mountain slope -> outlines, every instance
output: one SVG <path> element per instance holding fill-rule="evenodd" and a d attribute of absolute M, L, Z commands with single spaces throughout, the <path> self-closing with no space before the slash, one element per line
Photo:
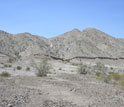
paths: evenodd
<path fill-rule="evenodd" d="M 67 32 L 59 36 L 53 38 L 47 39 L 43 37 L 37 36 L 32 35 L 28 33 L 15 34 L 10 34 L 6 32 L 2 31 L 0 31 L 0 53 L 8 55 L 12 55 L 18 53 L 19 53 L 23 56 L 27 56 L 33 54 L 41 53 L 48 54 L 62 58 L 64 58 L 66 59 L 78 56 L 100 57 L 124 57 L 124 39 L 119 39 L 112 37 L 105 33 L 93 28 L 88 28 L 80 32 L 78 29 L 75 29 L 69 32 Z"/>
<path fill-rule="evenodd" d="M 41 52 L 45 52 L 47 50 L 48 44 L 47 39 L 42 37 L 34 36 L 28 33 L 15 34 L 15 35 L 7 33 L 8 32 L 0 31 L 0 53 L 3 53 L 8 55 L 12 55 L 14 54 L 23 52 L 24 54 L 24 51 L 29 50 L 30 52 L 28 53 L 35 53 L 35 52 L 37 53 L 43 51 Z"/>
<path fill-rule="evenodd" d="M 123 40 L 120 40 L 115 38 L 108 35 L 103 32 L 100 31 L 93 28 L 89 28 L 82 31 L 82 32 L 76 29 L 73 30 L 57 37 L 53 38 L 51 38 L 51 41 L 54 46 L 55 49 L 59 56 L 60 57 L 69 58 L 77 56 L 95 56 L 112 57 L 124 57 L 124 45 Z"/>

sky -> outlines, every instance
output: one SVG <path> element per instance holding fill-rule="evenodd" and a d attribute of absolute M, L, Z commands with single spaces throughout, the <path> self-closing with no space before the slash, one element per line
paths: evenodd
<path fill-rule="evenodd" d="M 19 33 L 28 32 L 34 35 L 39 35 L 48 38 L 54 37 L 76 28 L 82 31 L 83 29 L 91 27 L 98 29 L 112 36 L 119 38 L 124 38 L 124 0 L 0 0 L 0 30 L 3 30 L 14 34 Z"/>

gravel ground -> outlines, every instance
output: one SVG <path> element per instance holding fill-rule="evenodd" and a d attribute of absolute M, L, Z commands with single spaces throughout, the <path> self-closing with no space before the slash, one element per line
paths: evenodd
<path fill-rule="evenodd" d="M 60 73 L 62 74 L 47 76 L 49 77 L 45 77 L 39 78 L 41 77 L 27 76 L 29 77 L 20 76 L 5 78 L 0 78 L 0 107 L 7 107 L 9 103 L 10 104 L 14 106 L 12 107 L 124 107 L 124 91 L 119 88 L 116 86 L 100 82 L 96 80 L 93 76 L 89 75 L 70 74 L 64 73 Z"/>

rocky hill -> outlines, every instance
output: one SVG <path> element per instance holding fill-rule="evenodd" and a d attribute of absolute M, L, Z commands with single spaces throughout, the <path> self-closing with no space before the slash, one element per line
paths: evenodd
<path fill-rule="evenodd" d="M 17 53 L 18 53 L 23 56 L 27 56 L 33 54 L 39 54 L 37 53 L 44 54 L 50 54 L 50 55 L 66 59 L 78 56 L 95 57 L 124 57 L 124 39 L 118 39 L 108 35 L 108 34 L 105 33 L 93 28 L 88 28 L 80 32 L 78 29 L 77 29 L 67 32 L 59 36 L 52 38 L 48 39 L 40 36 L 31 35 L 30 33 L 10 34 L 6 32 L 2 31 L 0 31 L 0 53 L 2 54 L 9 55 L 13 55 Z"/>
<path fill-rule="evenodd" d="M 32 35 L 29 33 L 23 33 L 17 34 L 13 35 L 15 34 L 10 34 L 6 32 L 2 31 L 0 31 L 0 53 L 7 55 L 13 55 L 19 53 L 23 55 L 29 55 L 35 53 L 41 53 L 46 51 L 48 46 L 48 43 L 46 38 Z"/>
<path fill-rule="evenodd" d="M 110 36 L 106 34 L 105 33 L 93 28 L 89 28 L 82 31 L 82 32 L 76 29 L 73 30 L 57 37 L 51 38 L 51 41 L 54 46 L 53 46 L 55 49 L 57 53 L 57 55 L 60 55 L 60 57 L 71 58 L 69 57 L 81 56 L 100 57 L 123 57 L 124 55 L 124 40 L 115 38 Z"/>

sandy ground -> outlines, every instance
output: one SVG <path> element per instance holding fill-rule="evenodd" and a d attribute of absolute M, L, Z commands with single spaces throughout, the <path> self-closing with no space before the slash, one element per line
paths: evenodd
<path fill-rule="evenodd" d="M 49 77 L 37 77 L 31 76 L 27 77 L 21 76 L 5 78 L 0 78 L 0 107 L 7 107 L 8 103 L 9 104 L 15 105 L 12 107 L 124 107 L 124 91 L 115 86 L 97 81 L 94 77 L 89 75 L 85 76 L 85 75 L 61 73 L 62 74 L 47 76 Z"/>
<path fill-rule="evenodd" d="M 77 70 L 77 66 L 74 66 L 68 63 L 64 63 L 56 61 L 50 61 L 52 67 L 53 67 L 50 73 L 47 77 L 38 77 L 37 78 L 35 69 L 31 68 L 30 64 L 26 63 L 20 62 L 13 64 L 12 63 L 12 67 L 5 67 L 4 65 L 8 63 L 1 64 L 3 63 L 0 64 L 0 73 L 4 71 L 10 72 L 11 76 L 11 77 L 7 78 L 3 77 L 0 77 L 0 107 L 8 107 L 8 103 L 9 104 L 13 105 L 13 107 L 124 107 L 124 90 L 123 90 L 118 87 L 111 84 L 107 84 L 97 80 L 95 79 L 97 78 L 92 75 L 88 75 L 90 74 L 85 75 L 81 75 L 76 72 Z M 22 70 L 17 70 L 16 67 L 18 66 L 22 66 Z M 30 71 L 26 71 L 26 66 L 30 66 Z"/>

